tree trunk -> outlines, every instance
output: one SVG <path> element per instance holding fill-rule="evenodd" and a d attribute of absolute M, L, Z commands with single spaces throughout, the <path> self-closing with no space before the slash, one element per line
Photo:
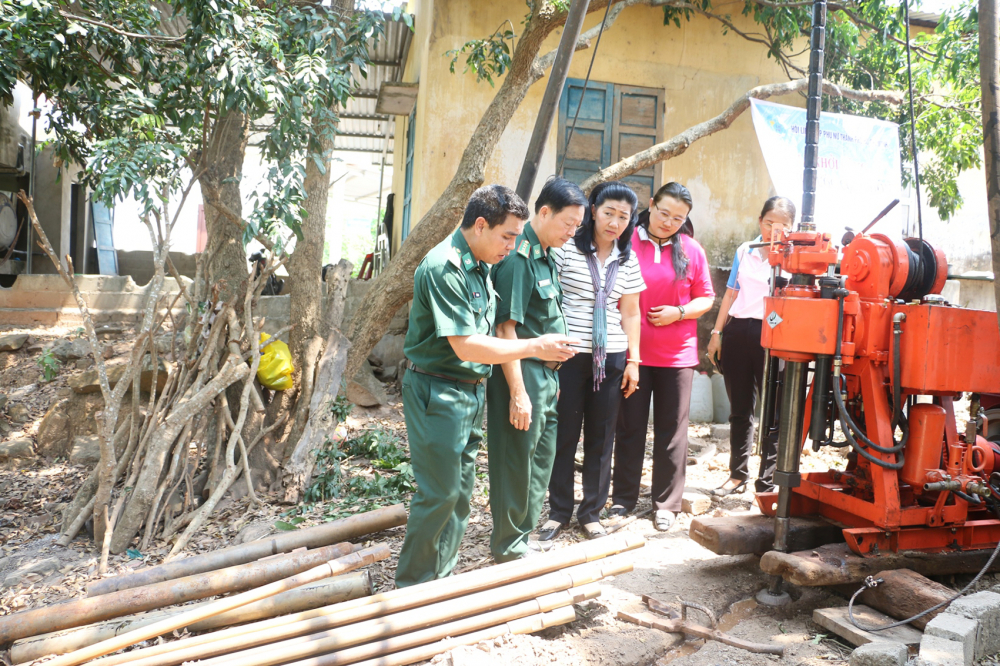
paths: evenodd
<path fill-rule="evenodd" d="M 303 492 L 310 482 L 316 458 L 315 451 L 333 438 L 338 421 L 327 403 L 337 394 L 347 361 L 350 341 L 335 327 L 327 341 L 326 349 L 320 362 L 317 374 L 316 389 L 313 393 L 310 408 L 310 415 L 300 438 L 291 453 L 284 469 L 285 500 L 292 503 L 297 503 L 301 500 Z"/>
<path fill-rule="evenodd" d="M 998 64 L 998 24 L 999 18 L 995 0 L 980 0 L 978 17 L 979 23 L 979 52 L 983 133 L 984 137 L 984 157 L 986 178 L 994 279 L 995 297 L 1000 317 L 1000 70 Z"/>
<path fill-rule="evenodd" d="M 225 301 L 233 301 L 239 318 L 242 318 L 243 300 L 249 278 L 249 270 L 243 240 L 240 182 L 247 143 L 249 126 L 247 116 L 237 112 L 224 112 L 215 124 L 209 143 L 201 160 L 204 171 L 199 179 L 206 205 L 205 212 L 207 239 L 205 255 L 208 259 L 206 267 L 207 283 L 219 288 L 219 298 Z"/>
<path fill-rule="evenodd" d="M 323 349 L 322 324 L 322 265 L 329 194 L 330 169 L 333 140 L 321 140 L 317 153 L 322 155 L 323 171 L 312 157 L 307 158 L 304 183 L 307 196 L 304 205 L 307 214 L 302 224 L 303 240 L 297 243 L 293 254 L 294 260 L 289 268 L 290 296 L 290 323 L 293 327 L 289 335 L 289 346 L 295 368 L 293 389 L 281 393 L 274 401 L 280 401 L 276 411 L 270 410 L 274 417 L 294 408 L 294 415 L 285 438 L 284 451 L 290 452 L 298 441 L 309 415 L 317 362 Z"/>
<path fill-rule="evenodd" d="M 512 56 L 511 68 L 473 133 L 460 161 L 455 175 L 441 196 L 413 229 L 395 257 L 376 279 L 370 291 L 366 307 L 358 312 L 353 321 L 349 333 L 352 345 L 344 374 L 348 377 L 355 377 L 370 352 L 381 338 L 396 311 L 412 298 L 414 271 L 426 253 L 454 231 L 460 220 L 469 197 L 485 181 L 485 166 L 502 134 L 533 83 L 541 77 L 540 66 L 536 61 L 542 42 L 558 24 L 551 16 L 540 16 L 536 9 L 519 40 Z"/>

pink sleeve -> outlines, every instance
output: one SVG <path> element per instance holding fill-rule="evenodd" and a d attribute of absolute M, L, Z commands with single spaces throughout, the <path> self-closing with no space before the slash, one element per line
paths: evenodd
<path fill-rule="evenodd" d="M 704 297 L 714 298 L 716 296 L 712 282 L 708 263 L 706 255 L 702 247 L 695 241 L 691 239 L 688 253 L 691 261 L 692 275 L 691 298 Z"/>

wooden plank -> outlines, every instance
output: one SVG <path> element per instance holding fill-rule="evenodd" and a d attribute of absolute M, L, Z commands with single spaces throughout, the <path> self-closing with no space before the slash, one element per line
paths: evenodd
<path fill-rule="evenodd" d="M 876 587 L 868 589 L 857 597 L 857 602 L 878 610 L 898 620 L 914 616 L 940 603 L 948 601 L 954 594 L 953 590 L 909 569 L 880 571 L 874 577 L 885 581 Z M 946 609 L 943 607 L 913 621 L 911 625 L 922 631 L 928 622 Z M 850 598 L 857 590 L 860 584 L 849 584 L 837 587 L 839 592 Z"/>
<path fill-rule="evenodd" d="M 773 548 L 774 536 L 774 519 L 761 515 L 736 515 L 732 516 L 699 518 L 692 521 L 689 533 L 691 538 L 699 544 L 717 554 L 724 555 L 755 554 L 767 553 Z M 819 518 L 791 518 L 790 522 L 789 539 L 790 547 L 797 550 L 811 548 L 843 539 L 841 529 Z"/>
<path fill-rule="evenodd" d="M 899 553 L 884 553 L 876 557 L 862 557 L 851 552 L 846 543 L 822 545 L 813 549 L 787 553 L 771 551 L 764 554 L 760 563 L 761 569 L 768 574 L 781 576 L 787 581 L 799 586 L 830 586 L 861 582 L 869 575 L 874 575 L 884 571 L 906 568 L 925 575 L 943 575 L 961 573 L 976 573 L 982 568 L 991 554 L 992 550 L 962 551 L 951 551 L 939 553 L 929 553 L 910 551 Z M 991 567 L 990 571 L 1000 571 L 1000 558 Z"/>
<path fill-rule="evenodd" d="M 911 654 L 915 654 L 919 648 L 922 632 L 906 625 L 875 633 L 862 630 L 852 624 L 848 616 L 848 608 L 844 607 L 817 609 L 813 611 L 813 622 L 843 638 L 855 646 L 859 646 L 873 642 L 893 642 L 905 644 Z M 893 619 L 875 610 L 856 603 L 852 608 L 855 619 L 864 626 L 880 626 L 892 623 Z"/>

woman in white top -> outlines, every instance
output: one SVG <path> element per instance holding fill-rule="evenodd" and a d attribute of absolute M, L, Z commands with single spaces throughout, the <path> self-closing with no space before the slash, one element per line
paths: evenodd
<path fill-rule="evenodd" d="M 754 435 L 754 416 L 763 381 L 764 351 L 761 345 L 761 330 L 764 313 L 764 299 L 769 295 L 771 268 L 767 259 L 767 248 L 750 248 L 751 244 L 771 241 L 772 236 L 793 225 L 796 212 L 794 203 L 787 198 L 775 196 L 765 202 L 758 221 L 761 233 L 754 241 L 744 243 L 737 249 L 716 323 L 707 351 L 710 360 L 723 374 L 731 406 L 730 424 L 731 436 L 730 479 L 712 493 L 723 496 L 746 491 L 749 457 Z M 776 437 L 767 432 L 762 442 L 761 461 L 755 488 L 757 492 L 767 492 L 773 489 L 772 479 L 776 460 Z"/>
<path fill-rule="evenodd" d="M 562 303 L 569 336 L 581 340 L 577 354 L 559 369 L 558 427 L 555 458 L 549 486 L 550 517 L 538 536 L 540 540 L 552 540 L 569 524 L 574 508 L 574 463 L 582 425 L 583 429 L 583 498 L 577 510 L 577 521 L 590 539 L 608 534 L 598 519 L 609 495 L 612 453 L 618 409 L 623 396 L 631 395 L 638 384 L 639 334 L 641 319 L 638 295 L 645 287 L 636 255 L 630 248 L 637 217 L 638 199 L 626 184 L 617 181 L 599 184 L 590 194 L 587 214 L 573 241 L 553 252 L 563 293 Z"/>

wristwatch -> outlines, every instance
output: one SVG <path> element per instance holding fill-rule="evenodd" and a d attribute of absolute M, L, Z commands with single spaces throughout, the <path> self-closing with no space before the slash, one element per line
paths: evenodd
<path fill-rule="evenodd" d="M 714 329 L 713 329 L 710 334 L 711 335 L 717 335 L 722 336 L 722 331 Z"/>

